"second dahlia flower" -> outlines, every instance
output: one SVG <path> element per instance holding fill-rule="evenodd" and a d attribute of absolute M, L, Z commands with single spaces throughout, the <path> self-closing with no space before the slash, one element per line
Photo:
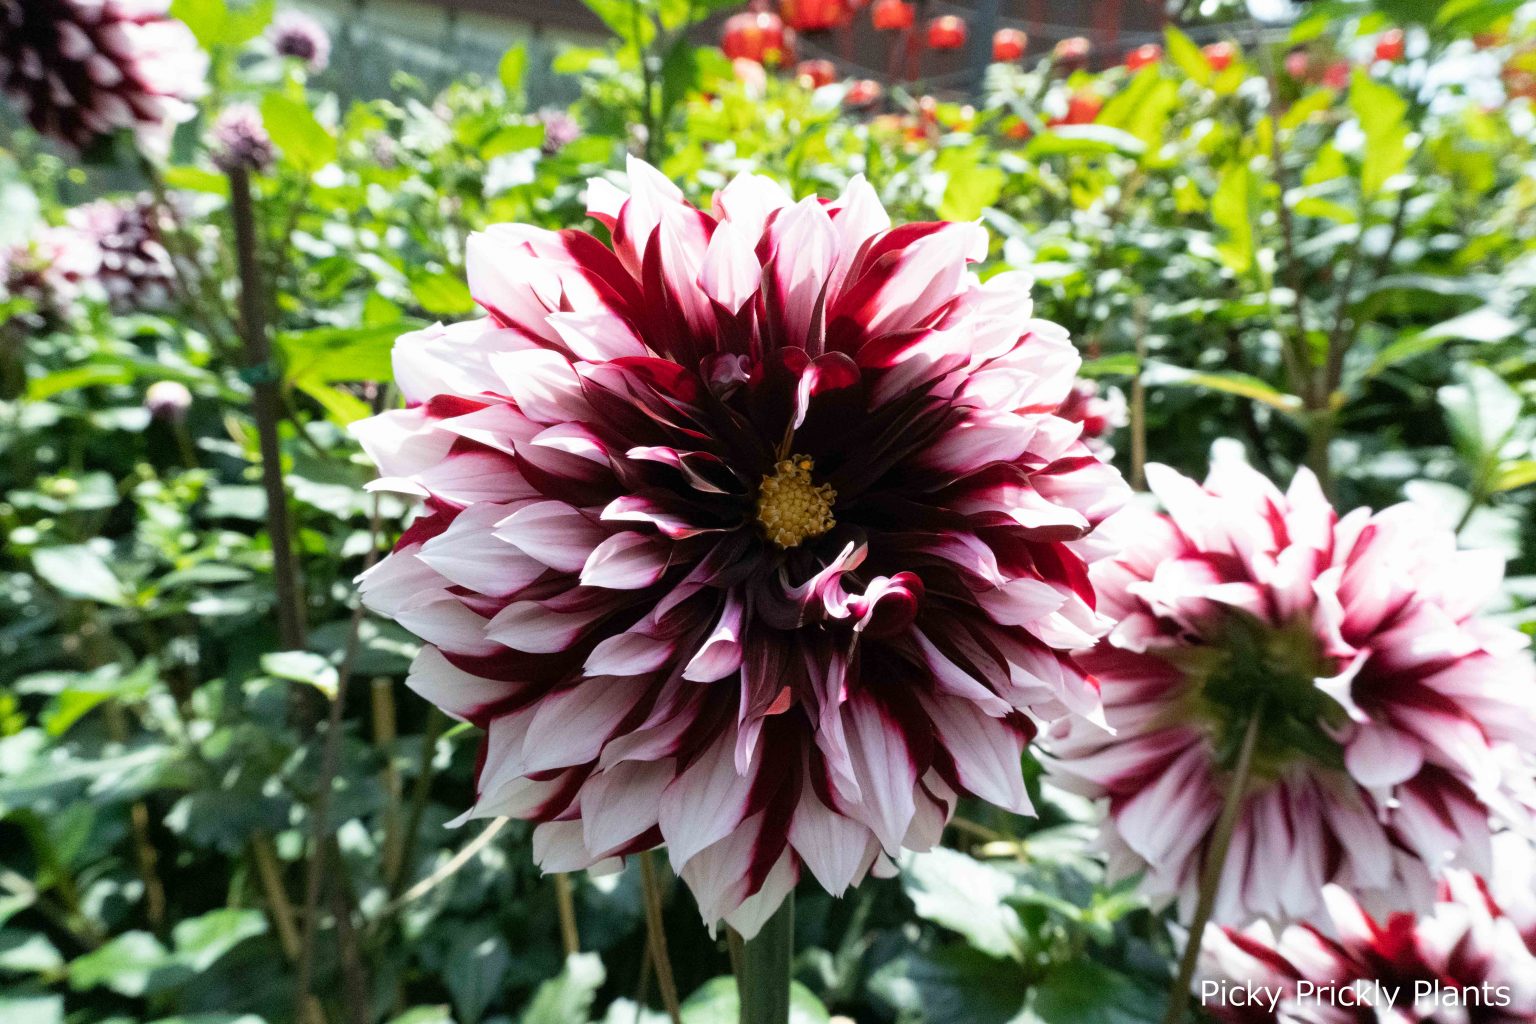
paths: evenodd
<path fill-rule="evenodd" d="M 119 200 L 100 200 L 72 209 L 68 216 L 70 225 L 93 241 L 100 257 L 96 277 L 114 309 L 119 312 L 161 309 L 169 303 L 174 285 L 174 273 L 169 254 L 162 242 L 156 204 L 148 194 Z"/>
<path fill-rule="evenodd" d="M 1215 920 L 1241 924 L 1253 917 L 1306 918 L 1321 910 L 1321 888 L 1335 882 L 1376 908 L 1425 907 L 1447 863 L 1484 871 L 1493 822 L 1528 827 L 1535 800 L 1526 752 L 1536 747 L 1536 682 L 1523 635 L 1477 616 L 1501 583 L 1503 562 L 1492 552 L 1458 551 L 1450 531 L 1432 526 L 1410 505 L 1337 516 L 1310 473 L 1302 470 L 1284 494 L 1242 462 L 1218 465 L 1203 487 L 1163 466 L 1148 466 L 1148 482 L 1168 513 L 1121 519 L 1131 545 L 1091 573 L 1105 612 L 1120 622 L 1082 663 L 1100 681 L 1110 735 L 1092 724 L 1064 720 L 1052 735 L 1050 767 L 1064 785 L 1107 800 L 1111 866 L 1120 877 L 1142 872 L 1147 892 L 1193 903 L 1203 858 L 1252 715 L 1259 715 L 1255 754 L 1220 884 Z"/>
<path fill-rule="evenodd" d="M 171 125 L 192 115 L 190 101 L 202 93 L 208 61 L 185 24 L 168 16 L 169 0 L 0 0 L 0 87 L 12 95 L 37 131 L 79 149 L 121 129 L 161 134 Z"/>
<path fill-rule="evenodd" d="M 1079 427 L 1055 415 L 1079 361 L 1062 328 L 1033 318 L 1024 277 L 1002 273 L 983 284 L 969 267 L 985 255 L 987 236 L 976 223 L 892 225 L 870 185 L 856 179 L 839 199 L 795 201 L 764 177 L 737 177 L 700 211 L 651 166 L 631 161 L 628 195 L 602 179 L 590 184 L 589 210 L 611 233 L 612 248 L 588 233 L 499 224 L 468 242 L 468 283 L 487 318 L 404 336 L 395 350 L 396 378 L 410 405 L 359 424 L 358 434 L 392 488 L 421 496 L 425 512 L 361 583 L 366 603 L 427 641 L 408 682 L 431 701 L 486 730 L 473 815 L 536 820 L 534 855 L 546 871 L 578 870 L 663 844 L 705 916 L 753 935 L 804 872 L 838 894 L 898 850 L 934 844 L 962 793 L 1025 812 L 1020 756 L 1039 716 L 1097 710 L 1095 690 L 1070 658 L 1105 630 L 1086 571 L 1099 550 L 1091 531 L 1122 501 L 1123 485 L 1079 440 Z"/>
<path fill-rule="evenodd" d="M 1526 840 L 1506 832 L 1494 839 L 1494 874 L 1485 880 L 1463 870 L 1447 871 L 1430 909 L 1418 917 L 1400 912 L 1378 922 L 1337 885 L 1323 890 L 1329 918 L 1322 926 L 1293 925 L 1278 936 L 1262 921 L 1240 931 L 1209 927 L 1205 943 L 1204 976 L 1195 986 L 1207 1010 L 1226 1024 L 1523 1024 L 1536 1020 L 1536 918 L 1531 912 L 1536 893 L 1536 854 Z"/>

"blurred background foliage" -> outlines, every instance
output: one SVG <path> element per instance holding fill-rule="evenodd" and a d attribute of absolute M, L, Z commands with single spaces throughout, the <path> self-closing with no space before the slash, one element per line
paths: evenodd
<path fill-rule="evenodd" d="M 1344 507 L 1414 501 L 1511 562 L 1502 614 L 1531 632 L 1536 598 L 1536 173 L 1536 18 L 1516 3 L 1314 3 L 1283 28 L 1230 20 L 1210 47 L 1172 28 L 1153 58 L 1088 71 L 1055 58 L 991 65 L 981 96 L 946 100 L 897 83 L 807 82 L 741 67 L 687 31 L 717 0 L 590 0 L 612 40 L 554 53 L 536 90 L 525 46 L 506 50 L 493 77 L 392 74 L 382 89 L 316 77 L 262 44 L 272 4 L 177 0 L 175 8 L 213 57 L 210 97 L 159 165 L 121 145 L 79 161 L 16 129 L 0 138 L 0 245 L 24 247 L 88 199 L 137 195 L 165 261 L 159 280 L 64 299 L 11 273 L 0 317 L 0 1021 L 22 1023 L 343 1024 L 666 1022 L 639 867 L 604 877 L 539 878 L 522 823 L 444 827 L 469 801 L 478 737 L 403 689 L 413 638 L 356 610 L 352 578 L 397 535 L 410 509 L 363 489 L 372 474 L 344 427 L 392 401 L 389 348 L 402 331 L 475 313 L 462 277 L 465 235 L 489 223 L 582 224 L 585 179 L 621 173 L 626 152 L 649 156 L 701 204 L 735 172 L 760 170 L 802 195 L 868 176 L 897 220 L 980 218 L 994 238 L 983 275 L 1011 266 L 1034 273 L 1038 314 L 1070 327 L 1101 398 L 1122 395 L 1129 412 L 1106 453 L 1135 481 L 1148 457 L 1193 473 L 1238 451 L 1278 480 L 1309 463 Z M 1157 1019 L 1179 935 L 1126 888 L 1106 888 L 1092 845 L 1095 809 L 1047 787 L 1028 765 L 1038 821 L 965 804 L 943 847 L 838 901 L 806 886 L 797 923 L 797 1021 L 1131 1024 Z M 256 104 L 279 159 L 254 178 L 255 252 L 276 357 L 253 360 L 241 344 L 230 180 L 210 163 L 204 138 L 213 116 L 233 101 Z M 729 942 L 709 935 L 659 860 L 669 956 L 685 1024 L 734 1021 Z M 302 587 L 303 643 L 286 645 L 276 629 L 273 536 L 252 392 L 275 385 L 283 490 Z M 145 398 L 159 381 L 183 385 L 191 404 L 169 409 Z"/>

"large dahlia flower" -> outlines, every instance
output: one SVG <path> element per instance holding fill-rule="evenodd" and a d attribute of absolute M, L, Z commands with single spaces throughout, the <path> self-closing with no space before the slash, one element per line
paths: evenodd
<path fill-rule="evenodd" d="M 37 131 L 80 150 L 121 129 L 161 136 L 170 125 L 191 116 L 190 100 L 201 94 L 208 61 L 184 23 L 166 16 L 170 0 L 0 0 L 0 87 L 12 95 Z"/>
<path fill-rule="evenodd" d="M 1337 885 L 1323 890 L 1329 918 L 1322 926 L 1293 925 L 1278 936 L 1262 921 L 1240 931 L 1209 928 L 1204 946 L 1202 979 L 1195 985 L 1207 1010 L 1226 1024 L 1524 1024 L 1536 1020 L 1536 855 L 1526 840 L 1507 832 L 1494 839 L 1494 874 L 1485 880 L 1457 868 L 1447 871 L 1431 909 L 1420 917 L 1400 912 L 1378 922 Z"/>
<path fill-rule="evenodd" d="M 1494 553 L 1458 551 L 1451 532 L 1431 526 L 1412 505 L 1337 516 L 1309 472 L 1301 471 L 1284 495 L 1245 463 L 1219 464 L 1203 487 L 1163 466 L 1148 466 L 1148 482 L 1168 513 L 1116 520 L 1131 544 L 1091 573 L 1104 612 L 1119 621 L 1113 632 L 1080 662 L 1099 679 L 1111 735 L 1091 724 L 1064 720 L 1052 731 L 1049 765 L 1062 783 L 1108 802 L 1106 838 L 1117 875 L 1143 873 L 1148 892 L 1193 903 L 1209 831 L 1217 817 L 1251 716 L 1260 716 L 1251 770 L 1220 884 L 1216 920 L 1306 918 L 1320 910 L 1322 886 L 1335 882 L 1378 908 L 1423 907 L 1448 862 L 1484 871 L 1493 821 L 1528 827 L 1533 802 L 1530 763 L 1520 754 L 1536 745 L 1536 684 L 1523 635 L 1476 616 L 1501 581 L 1502 563 Z"/>
<path fill-rule="evenodd" d="M 981 284 L 968 266 L 984 256 L 987 237 L 976 223 L 892 226 L 871 188 L 860 178 L 839 199 L 794 201 L 767 178 L 737 177 L 702 212 L 646 163 L 630 163 L 630 194 L 594 180 L 588 206 L 612 235 L 611 249 L 590 234 L 501 224 L 469 240 L 467 276 L 486 319 L 406 335 L 395 350 L 396 377 L 410 407 L 360 423 L 357 432 L 391 487 L 422 496 L 426 510 L 361 585 L 367 603 L 426 640 L 408 682 L 431 701 L 486 730 L 473 815 L 534 819 L 534 855 L 546 870 L 576 870 L 662 844 L 710 923 L 723 918 L 750 936 L 805 871 L 839 894 L 887 855 L 934 844 L 961 793 L 1027 811 L 1019 760 L 1036 715 L 1096 711 L 1096 693 L 1069 656 L 1108 628 L 1096 611 L 1086 565 L 1099 554 L 1089 533 L 1121 501 L 1122 483 L 1052 411 L 1067 396 L 1078 360 L 1062 328 L 1032 318 L 1025 279 L 1006 273 Z"/>

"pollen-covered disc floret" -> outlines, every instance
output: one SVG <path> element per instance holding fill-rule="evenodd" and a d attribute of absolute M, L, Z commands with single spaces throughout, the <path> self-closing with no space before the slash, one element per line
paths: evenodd
<path fill-rule="evenodd" d="M 776 463 L 773 474 L 763 476 L 756 505 L 756 515 L 768 538 L 781 548 L 795 548 L 808 538 L 822 536 L 836 525 L 832 512 L 837 493 L 828 484 L 816 485 L 812 479 L 814 460 L 804 455 L 796 455 Z"/>
<path fill-rule="evenodd" d="M 1454 536 L 1409 505 L 1337 516 L 1310 473 L 1301 471 L 1284 494 L 1244 463 L 1219 463 L 1203 487 L 1165 467 L 1148 466 L 1148 481 L 1167 514 L 1128 513 L 1114 525 L 1128 547 L 1091 573 L 1103 607 L 1119 624 L 1081 663 L 1100 680 L 1109 732 L 1081 720 L 1062 720 L 1049 736 L 1049 767 L 1060 783 L 1107 802 L 1106 842 L 1115 876 L 1141 875 L 1146 892 L 1193 905 L 1211 826 L 1219 814 L 1251 717 L 1260 718 L 1252 764 L 1219 891 L 1215 918 L 1223 923 L 1310 918 L 1320 912 L 1323 886 L 1338 883 L 1376 910 L 1426 907 L 1447 864 L 1485 871 L 1490 834 L 1501 824 L 1529 829 L 1536 795 L 1528 753 L 1536 747 L 1536 679 L 1523 636 L 1477 614 L 1499 586 L 1504 563 L 1495 553 L 1457 550 Z"/>
<path fill-rule="evenodd" d="M 1032 317 L 1026 277 L 1003 272 L 982 283 L 969 267 L 986 255 L 987 235 L 976 223 L 892 225 L 870 185 L 856 179 L 840 198 L 794 200 L 770 180 L 744 175 L 720 190 L 706 213 L 646 163 L 631 163 L 627 194 L 604 179 L 590 183 L 588 207 L 612 237 L 611 248 L 589 233 L 499 224 L 468 242 L 469 287 L 487 318 L 405 336 L 395 350 L 396 377 L 410 407 L 365 422 L 356 429 L 391 487 L 421 497 L 425 510 L 362 585 L 366 602 L 426 640 L 409 684 L 450 712 L 487 730 L 473 815 L 533 819 L 535 857 L 546 870 L 589 868 L 662 844 L 709 922 L 724 918 L 750 936 L 804 873 L 839 894 L 901 850 L 934 844 L 962 793 L 1027 811 L 1019 758 L 1039 719 L 1097 710 L 1096 690 L 1072 659 L 1105 630 L 1086 571 L 1103 549 L 1094 527 L 1121 503 L 1124 486 L 1054 411 L 1068 395 L 1079 359 L 1061 327 Z"/>

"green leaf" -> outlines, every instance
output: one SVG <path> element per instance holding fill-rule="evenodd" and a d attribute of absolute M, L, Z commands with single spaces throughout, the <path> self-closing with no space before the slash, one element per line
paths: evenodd
<path fill-rule="evenodd" d="M 1473 364 L 1457 368 L 1458 383 L 1441 387 L 1438 391 L 1438 398 L 1447 420 L 1447 424 L 1459 450 L 1472 463 L 1483 463 L 1494 459 L 1519 422 L 1522 408 L 1520 396 L 1493 370 L 1481 365 Z"/>
<path fill-rule="evenodd" d="M 1096 124 L 1062 125 L 1041 133 L 1030 140 L 1025 149 L 1026 155 L 1033 159 L 1054 155 L 1088 155 L 1116 153 L 1137 158 L 1146 152 L 1147 147 L 1140 139 L 1126 131 L 1108 125 Z"/>
<path fill-rule="evenodd" d="M 1030 979 L 1019 965 L 1010 962 L 1002 963 L 968 946 L 953 945 L 929 954 L 913 953 L 899 963 L 906 973 L 903 982 L 913 990 L 904 1002 L 909 1002 L 927 1024 L 1019 1024 Z M 882 979 L 888 987 L 891 981 Z"/>
<path fill-rule="evenodd" d="M 1140 70 L 1123 89 L 1110 98 L 1101 111 L 1095 123 L 1125 131 L 1140 141 L 1150 154 L 1163 141 L 1171 112 L 1178 107 L 1178 84 L 1163 74 L 1161 66 L 1154 64 Z"/>
<path fill-rule="evenodd" d="M 275 7 L 275 0 L 259 0 L 253 3 L 241 4 L 232 9 L 226 0 L 172 0 L 169 15 L 186 23 L 201 46 L 208 50 L 219 46 L 232 47 L 239 46 L 257 37 L 270 23 Z"/>
<path fill-rule="evenodd" d="M 1248 273 L 1255 261 L 1255 238 L 1252 207 L 1253 177 L 1247 163 L 1233 162 L 1223 168 L 1220 181 L 1211 202 L 1211 218 L 1222 236 L 1216 247 L 1224 263 L 1234 274 L 1240 277 Z"/>
<path fill-rule="evenodd" d="M 277 92 L 271 92 L 262 97 L 261 108 L 264 124 L 273 142 L 289 162 L 302 171 L 313 172 L 334 160 L 337 153 L 337 142 L 328 129 L 320 123 L 308 105 L 302 101 Z"/>
<path fill-rule="evenodd" d="M 1085 377 L 1122 376 L 1134 376 L 1140 371 L 1140 359 L 1133 353 L 1123 352 L 1084 361 L 1078 371 L 1079 375 Z"/>
<path fill-rule="evenodd" d="M 509 96 L 518 96 L 522 95 L 528 60 L 527 45 L 520 43 L 509 48 L 498 63 L 498 78 Z"/>
<path fill-rule="evenodd" d="M 1018 958 L 1022 929 L 1018 914 L 1004 903 L 1015 890 L 1015 881 L 1011 875 L 958 851 L 938 846 L 929 852 L 910 856 L 903 865 L 903 883 L 918 915 L 964 936 L 973 948 L 998 958 Z"/>
<path fill-rule="evenodd" d="M 671 111 L 692 92 L 697 90 L 700 73 L 700 67 L 696 47 L 684 36 L 671 46 L 663 60 L 661 71 L 661 102 L 660 123 L 666 124 Z"/>
<path fill-rule="evenodd" d="M 1055 966 L 1031 993 L 1028 1013 L 1023 1020 L 1029 1024 L 1153 1024 L 1162 1017 L 1164 997 L 1161 993 L 1143 988 L 1125 976 L 1093 962 L 1079 959 Z"/>
<path fill-rule="evenodd" d="M 1494 477 L 1490 489 L 1494 494 L 1517 489 L 1536 483 L 1536 460 L 1521 460 L 1508 463 L 1502 466 Z"/>
<path fill-rule="evenodd" d="M 272 677 L 314 686 L 328 697 L 335 698 L 339 682 L 339 676 L 336 668 L 320 654 L 307 651 L 283 651 L 264 654 L 261 659 L 262 671 Z"/>
<path fill-rule="evenodd" d="M 682 1024 L 737 1024 L 740 1019 L 740 1005 L 738 989 L 734 977 L 725 976 L 711 979 L 689 996 L 681 1006 Z M 823 1003 L 805 986 L 796 981 L 791 983 L 789 1014 L 790 1024 L 828 1024 L 831 1016 Z"/>
<path fill-rule="evenodd" d="M 981 165 L 982 151 L 980 147 L 945 149 L 935 163 L 935 168 L 948 176 L 938 214 L 943 220 L 968 221 L 977 219 L 984 210 L 996 202 L 1002 192 L 1006 177 L 1000 168 Z"/>
<path fill-rule="evenodd" d="M 373 415 L 373 408 L 365 401 L 344 389 L 305 379 L 294 382 L 295 386 L 323 409 L 331 422 L 344 427 Z"/>
<path fill-rule="evenodd" d="M 1193 371 L 1160 361 L 1151 360 L 1142 379 L 1150 386 L 1176 386 L 1193 387 L 1235 395 L 1264 403 L 1282 412 L 1293 413 L 1302 408 L 1301 398 L 1280 391 L 1260 378 L 1232 371 Z"/>
<path fill-rule="evenodd" d="M 77 991 L 103 986 L 123 996 L 139 997 L 156 989 L 155 975 L 174 964 L 173 958 L 153 935 L 142 931 L 130 931 L 117 936 L 102 946 L 72 961 L 68 970 L 69 984 Z"/>
<path fill-rule="evenodd" d="M 1189 78 L 1202 85 L 1210 85 L 1213 72 L 1210 64 L 1198 45 L 1187 35 L 1177 28 L 1171 25 L 1165 29 L 1165 48 L 1169 57 Z"/>
<path fill-rule="evenodd" d="M 54 971 L 63 966 L 63 959 L 55 946 L 46 936 L 39 933 L 16 929 L 0 929 L 0 972 L 21 973 L 41 973 Z"/>
<path fill-rule="evenodd" d="M 605 971 L 600 957 L 595 952 L 568 956 L 560 975 L 541 984 L 520 1019 L 520 1024 L 567 1024 L 571 1022 L 588 1020 L 598 990 L 605 980 Z"/>
<path fill-rule="evenodd" d="M 450 944 L 443 980 L 452 999 L 459 1024 L 477 1024 L 487 1009 L 502 991 L 503 982 L 512 963 L 505 939 L 488 920 L 457 931 Z"/>
<path fill-rule="evenodd" d="M 279 334 L 277 340 L 284 357 L 285 379 L 297 386 L 303 382 L 325 384 L 341 381 L 372 381 L 389 380 L 392 374 L 391 353 L 397 337 L 419 326 L 416 322 L 401 320 L 388 323 L 352 328 L 316 328 Z"/>
<path fill-rule="evenodd" d="M 182 920 L 173 928 L 173 937 L 177 958 L 198 973 L 204 972 L 228 952 L 245 939 L 264 934 L 267 929 L 266 918 L 260 911 L 226 908 Z"/>
<path fill-rule="evenodd" d="M 1367 197 L 1372 198 L 1380 194 L 1388 180 L 1406 167 L 1410 156 L 1407 144 L 1409 126 L 1406 120 L 1408 104 L 1389 84 L 1372 78 L 1363 68 L 1354 69 L 1349 96 L 1349 104 L 1359 121 L 1366 140 L 1361 170 L 1361 187 Z"/>
<path fill-rule="evenodd" d="M 1493 306 L 1483 306 L 1430 327 L 1422 333 L 1432 339 L 1462 340 L 1483 343 L 1491 343 L 1503 341 L 1515 336 L 1521 331 L 1521 325 Z"/>
<path fill-rule="evenodd" d="M 113 385 L 125 383 L 133 379 L 135 375 L 131 368 L 123 365 L 86 364 L 52 372 L 28 382 L 27 397 L 31 402 L 44 401 L 57 395 L 88 387 Z"/>
<path fill-rule="evenodd" d="M 648 50 L 655 38 L 656 26 L 650 15 L 641 9 L 636 0 L 581 0 L 621 40 L 624 46 L 640 51 Z"/>
<path fill-rule="evenodd" d="M 36 993 L 20 993 L 9 995 L 0 993 L 0 1019 L 10 1024 L 64 1024 L 64 1002 L 61 996 Z"/>
<path fill-rule="evenodd" d="M 103 558 L 87 545 L 69 545 L 39 549 L 33 552 L 32 558 L 34 569 L 39 576 L 67 597 L 116 606 L 126 605 L 129 599 L 126 589 L 112 572 Z"/>
<path fill-rule="evenodd" d="M 506 154 L 540 148 L 545 141 L 546 131 L 542 124 L 519 124 L 506 126 L 497 130 L 481 147 L 481 157 L 487 161 Z"/>
<path fill-rule="evenodd" d="M 413 295 L 424 310 L 434 315 L 445 316 L 462 315 L 474 309 L 474 301 L 467 286 L 459 275 L 446 272 L 419 272 L 411 274 L 410 287 Z"/>

